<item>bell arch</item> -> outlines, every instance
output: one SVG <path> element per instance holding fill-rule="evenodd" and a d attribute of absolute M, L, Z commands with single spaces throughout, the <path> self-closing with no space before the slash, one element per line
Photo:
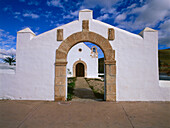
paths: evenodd
<path fill-rule="evenodd" d="M 56 51 L 55 73 L 55 100 L 61 100 L 66 99 L 66 77 L 67 79 L 66 73 L 67 55 L 70 49 L 75 45 L 80 42 L 89 42 L 93 43 L 97 45 L 101 48 L 103 52 L 105 57 L 105 62 L 104 60 L 105 66 L 105 100 L 108 101 L 116 101 L 116 69 L 115 52 L 112 48 L 109 42 L 109 40 L 98 34 L 93 32 L 87 31 L 84 31 L 80 32 L 74 33 L 68 37 L 61 43 L 59 47 Z"/>

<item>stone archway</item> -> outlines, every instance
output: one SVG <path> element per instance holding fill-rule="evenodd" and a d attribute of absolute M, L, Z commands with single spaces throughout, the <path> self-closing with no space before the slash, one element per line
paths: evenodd
<path fill-rule="evenodd" d="M 64 40 L 56 51 L 56 55 L 55 72 L 55 100 L 61 100 L 66 99 L 66 77 L 67 79 L 66 73 L 67 55 L 70 49 L 75 45 L 80 42 L 89 42 L 93 43 L 97 45 L 101 48 L 103 52 L 105 57 L 105 62 L 104 60 L 105 66 L 105 100 L 108 101 L 116 101 L 116 69 L 115 52 L 112 48 L 109 42 L 109 40 L 98 34 L 93 32 L 87 31 L 81 31 L 83 32 L 78 32 L 71 35 Z"/>
<path fill-rule="evenodd" d="M 84 77 L 88 76 L 87 75 L 87 65 L 84 61 L 80 60 L 76 61 L 73 65 L 73 77 L 76 77 L 76 66 L 78 63 L 82 63 L 84 66 Z"/>

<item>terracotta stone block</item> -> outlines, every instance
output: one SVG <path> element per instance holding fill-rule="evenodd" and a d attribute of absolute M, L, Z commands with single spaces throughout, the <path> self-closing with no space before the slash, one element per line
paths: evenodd
<path fill-rule="evenodd" d="M 64 86 L 66 83 L 65 84 L 66 80 L 66 77 L 57 77 L 55 81 L 55 86 L 62 85 Z"/>
<path fill-rule="evenodd" d="M 65 77 L 66 75 L 66 66 L 55 66 L 55 76 L 58 77 L 62 77 L 60 76 Z"/>
<path fill-rule="evenodd" d="M 109 28 L 108 31 L 108 40 L 114 40 L 115 38 L 115 32 L 113 28 Z"/>
<path fill-rule="evenodd" d="M 74 34 L 70 36 L 65 40 L 66 42 L 64 43 L 66 43 L 71 47 L 76 43 L 77 43 L 75 40 L 75 35 Z"/>
<path fill-rule="evenodd" d="M 111 84 L 116 83 L 116 76 L 114 76 L 106 75 L 106 84 Z"/>
<path fill-rule="evenodd" d="M 90 41 L 88 40 L 89 36 L 89 32 L 84 31 L 83 33 L 82 31 L 82 39 L 85 41 Z"/>
<path fill-rule="evenodd" d="M 64 97 L 55 97 L 55 101 L 65 101 L 66 98 Z"/>
<path fill-rule="evenodd" d="M 114 60 L 106 60 L 104 61 L 106 65 L 116 65 L 116 61 Z"/>
<path fill-rule="evenodd" d="M 67 58 L 67 54 L 63 52 L 58 49 L 57 51 L 56 49 L 56 59 L 66 59 Z"/>
<path fill-rule="evenodd" d="M 76 43 L 84 41 L 83 40 L 83 32 L 77 32 L 79 33 L 75 33 L 74 36 Z"/>
<path fill-rule="evenodd" d="M 107 85 L 106 88 L 106 94 L 116 94 L 116 84 L 111 84 L 113 85 Z"/>
<path fill-rule="evenodd" d="M 82 23 L 82 30 L 85 31 L 89 31 L 89 20 L 83 20 Z"/>
<path fill-rule="evenodd" d="M 109 75 L 116 75 L 116 65 L 112 65 L 111 67 L 110 65 L 110 69 L 111 69 L 109 73 Z"/>
<path fill-rule="evenodd" d="M 106 95 L 106 101 L 116 101 L 116 95 Z"/>
<path fill-rule="evenodd" d="M 57 29 L 57 41 L 62 41 L 63 39 L 63 29 Z"/>
<path fill-rule="evenodd" d="M 96 40 L 95 40 L 98 45 L 100 45 L 100 46 L 103 51 L 108 51 L 106 50 L 111 48 L 111 47 L 109 43 L 109 40 L 108 42 L 106 38 L 105 40 L 105 38 L 101 36 L 97 36 Z"/>
<path fill-rule="evenodd" d="M 68 53 L 71 47 L 70 45 L 69 47 L 69 43 L 67 41 L 63 41 L 63 42 L 59 47 L 60 51 L 64 52 L 66 55 Z"/>
<path fill-rule="evenodd" d="M 65 86 L 55 86 L 55 97 L 65 97 L 65 93 L 66 89 Z"/>
<path fill-rule="evenodd" d="M 106 60 L 115 60 L 115 51 L 112 49 L 107 49 L 105 53 L 106 57 Z"/>
<path fill-rule="evenodd" d="M 110 75 L 111 76 L 115 76 L 116 74 L 116 65 L 111 64 L 107 64 L 105 65 L 106 69 L 106 74 Z"/>
<path fill-rule="evenodd" d="M 90 31 L 88 36 L 89 38 L 90 43 L 91 42 L 97 44 L 96 40 L 97 36 L 95 33 L 91 32 Z"/>

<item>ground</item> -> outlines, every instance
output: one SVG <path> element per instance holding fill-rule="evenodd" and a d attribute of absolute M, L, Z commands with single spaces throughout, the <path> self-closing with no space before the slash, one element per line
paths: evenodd
<path fill-rule="evenodd" d="M 104 99 L 104 81 L 103 81 L 100 79 L 98 79 L 86 78 L 87 83 L 88 83 L 90 88 L 93 90 L 94 94 L 95 95 L 97 99 Z"/>
<path fill-rule="evenodd" d="M 38 101 L 14 101 L 7 100 L 3 101 L 0 101 L 0 127 L 3 128 L 58 128 L 56 127 L 63 128 L 115 128 L 169 128 L 170 124 L 170 102 L 117 102 L 81 101 L 58 102 Z"/>

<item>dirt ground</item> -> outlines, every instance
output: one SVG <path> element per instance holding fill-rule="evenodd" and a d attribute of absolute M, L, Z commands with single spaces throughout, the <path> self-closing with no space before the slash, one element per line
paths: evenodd
<path fill-rule="evenodd" d="M 100 80 L 101 79 L 96 79 L 86 78 L 86 80 L 88 83 L 90 87 L 93 91 L 95 95 L 97 98 L 101 98 L 104 99 L 104 81 Z"/>
<path fill-rule="evenodd" d="M 74 101 L 66 102 L 58 102 L 36 101 L 5 101 L 0 101 L 0 128 L 170 128 L 170 102 L 101 102 L 95 101 L 91 102 L 87 101 L 78 102 Z"/>
<path fill-rule="evenodd" d="M 93 86 L 94 90 L 95 90 L 100 93 L 104 94 L 104 81 L 102 81 L 99 79 L 92 79 L 88 78 L 90 79 L 87 78 L 86 80 L 90 86 Z"/>

